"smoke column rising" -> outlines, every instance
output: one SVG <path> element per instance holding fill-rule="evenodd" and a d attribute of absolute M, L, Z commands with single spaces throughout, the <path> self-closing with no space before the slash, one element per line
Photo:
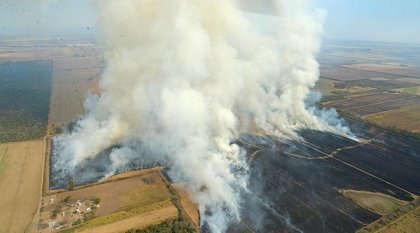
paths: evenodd
<path fill-rule="evenodd" d="M 133 160 L 156 161 L 170 168 L 171 179 L 186 182 L 185 187 L 199 205 L 201 218 L 212 232 L 224 232 L 229 221 L 240 221 L 241 198 L 239 193 L 247 189 L 248 170 L 245 153 L 236 145 L 231 143 L 242 132 L 263 132 L 281 137 L 294 137 L 294 130 L 306 127 L 324 130 L 336 130 L 325 120 L 305 108 L 305 99 L 318 78 L 319 73 L 315 55 L 319 49 L 323 14 L 310 8 L 310 2 L 302 0 L 296 1 L 277 0 L 270 11 L 274 11 L 272 33 L 262 33 L 236 0 L 179 0 L 175 1 L 155 0 L 98 0 L 94 2 L 99 13 L 98 27 L 102 30 L 101 38 L 109 49 L 106 54 L 107 67 L 100 82 L 103 93 L 99 96 L 90 96 L 85 102 L 87 113 L 77 124 L 73 131 L 57 138 L 58 162 L 52 166 L 59 167 L 68 175 L 80 163 L 115 145 L 120 146 L 111 151 L 111 166 L 114 172 Z"/>

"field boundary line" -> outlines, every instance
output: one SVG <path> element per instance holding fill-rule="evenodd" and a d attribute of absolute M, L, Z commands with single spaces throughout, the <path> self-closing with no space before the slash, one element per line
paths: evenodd
<path fill-rule="evenodd" d="M 1 169 L 1 165 L 2 167 L 4 160 L 5 162 L 5 158 L 6 158 L 8 154 L 7 155 L 8 149 L 8 144 L 5 149 L 3 154 L 2 155 L 1 159 L 0 160 L 0 169 Z M 1 173 L 1 170 L 0 171 Z"/>

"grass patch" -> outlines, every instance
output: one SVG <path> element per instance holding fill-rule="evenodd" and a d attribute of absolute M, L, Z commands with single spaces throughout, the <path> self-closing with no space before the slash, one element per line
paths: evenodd
<path fill-rule="evenodd" d="M 411 137 L 418 139 L 420 139 L 420 133 L 414 132 L 397 127 L 388 125 L 378 122 L 364 118 L 362 118 L 351 113 L 337 109 L 337 111 L 341 117 L 365 123 L 391 132 L 406 136 Z M 322 103 L 321 106 L 323 106 Z"/>
<path fill-rule="evenodd" d="M 416 95 L 420 95 L 420 86 L 415 86 L 413 87 L 409 87 L 405 88 L 395 89 L 396 91 L 407 94 Z"/>
<path fill-rule="evenodd" d="M 371 223 L 363 228 L 355 232 L 359 233 L 369 233 L 373 232 L 390 233 L 417 233 L 420 226 L 420 199 L 418 198 L 401 207 L 397 210 Z"/>
<path fill-rule="evenodd" d="M 160 202 L 170 199 L 171 195 L 168 190 L 164 185 L 158 184 L 149 185 L 137 188 L 128 193 L 123 200 L 120 209 L 125 210 L 135 208 L 139 206 L 145 206 L 149 205 L 153 203 Z"/>
<path fill-rule="evenodd" d="M 0 159 L 0 175 L 2 174 L 7 165 L 7 160 L 8 152 L 7 154 L 8 150 L 8 146 L 7 145 L 4 151 L 4 153 L 2 153 L 2 155 Z"/>
<path fill-rule="evenodd" d="M 414 133 L 420 133 L 420 105 L 419 104 L 415 105 L 405 106 L 404 107 L 383 112 L 381 112 L 365 116 L 363 118 L 371 122 L 375 122 L 378 124 L 385 125 L 390 127 L 394 127 L 398 129 L 405 130 Z"/>
<path fill-rule="evenodd" d="M 329 80 L 331 79 L 320 78 L 316 83 L 314 89 L 318 90 L 319 91 L 325 96 L 329 96 L 333 94 L 332 92 L 335 90 L 334 85 L 337 81 Z"/>
<path fill-rule="evenodd" d="M 62 126 L 58 125 L 52 124 L 50 128 L 50 134 L 52 135 L 56 135 L 64 133 L 62 132 L 64 131 Z"/>
<path fill-rule="evenodd" d="M 361 79 L 357 80 L 353 80 L 339 83 L 335 84 L 335 88 L 341 89 L 360 88 L 371 88 L 381 90 L 387 90 L 391 89 L 404 88 L 410 87 L 414 84 L 399 81 L 391 80 L 380 80 L 364 79 Z"/>
<path fill-rule="evenodd" d="M 407 203 L 407 202 L 403 201 L 387 195 L 381 193 L 377 193 L 365 191 L 347 190 L 340 190 L 340 193 L 347 198 L 348 198 L 358 205 L 373 212 L 377 213 L 383 216 L 391 213 Z"/>

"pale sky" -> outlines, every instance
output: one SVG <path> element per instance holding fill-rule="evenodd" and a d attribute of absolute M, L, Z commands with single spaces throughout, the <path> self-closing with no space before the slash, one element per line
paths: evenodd
<path fill-rule="evenodd" d="M 420 43 L 420 0 L 315 0 L 315 6 L 327 10 L 327 18 L 324 26 L 325 30 L 325 37 L 331 39 L 360 40 L 375 41 L 398 42 Z"/>
<path fill-rule="evenodd" d="M 17 34 L 25 36 L 26 35 L 44 35 L 81 34 L 92 33 L 95 26 L 95 21 L 96 19 L 93 7 L 89 4 L 89 0 L 0 0 L 0 35 L 13 35 Z"/>
<path fill-rule="evenodd" d="M 331 39 L 358 40 L 401 42 L 420 43 L 420 0 L 314 0 L 315 7 L 327 10 L 327 17 L 325 23 L 325 33 L 324 38 Z M 58 34 L 91 33 L 95 31 L 95 21 L 96 19 L 94 11 L 88 0 L 0 0 L 0 36 L 5 35 L 13 35 L 18 34 L 23 35 L 36 34 L 40 35 L 49 34 Z M 46 1 L 51 2 L 56 2 L 46 5 Z"/>

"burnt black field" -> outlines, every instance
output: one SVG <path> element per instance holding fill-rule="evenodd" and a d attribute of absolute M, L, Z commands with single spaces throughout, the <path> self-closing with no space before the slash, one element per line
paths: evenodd
<path fill-rule="evenodd" d="M 420 195 L 420 140 L 387 131 L 359 122 L 348 120 L 348 124 L 359 141 L 331 133 L 312 130 L 302 130 L 298 132 L 301 140 L 287 140 L 271 137 L 254 136 L 243 134 L 237 143 L 247 150 L 251 171 L 249 183 L 250 192 L 244 193 L 243 222 L 230 226 L 228 232 L 298 232 L 317 233 L 334 232 L 341 233 L 352 232 L 380 218 L 380 215 L 358 206 L 340 194 L 339 190 L 348 189 L 383 193 L 405 201 L 413 201 L 412 194 Z M 109 155 L 113 148 L 110 148 L 94 158 L 79 165 L 72 177 L 75 184 L 83 184 L 95 182 L 110 173 L 109 166 L 110 160 Z M 65 176 L 59 175 L 60 171 L 52 169 L 51 188 L 66 188 L 69 182 Z M 123 170 L 134 170 L 153 166 L 157 164 L 146 165 L 140 161 L 134 161 Z M 51 164 L 55 163 L 56 156 L 52 150 Z"/>
<path fill-rule="evenodd" d="M 340 232 L 353 232 L 378 219 L 379 215 L 356 205 L 337 191 L 341 189 L 363 190 L 374 192 L 380 192 L 407 201 L 413 200 L 411 194 L 420 194 L 420 141 L 412 138 L 390 132 L 358 122 L 349 121 L 351 127 L 358 137 L 370 140 L 358 142 L 332 133 L 309 130 L 299 131 L 302 141 L 283 141 L 272 138 L 261 138 L 246 136 L 242 136 L 242 145 L 248 149 L 250 155 L 262 148 L 271 149 L 261 151 L 255 154 L 251 163 L 250 193 L 244 194 L 246 206 L 243 211 L 244 221 L 240 224 L 230 227 L 229 232 L 306 232 L 311 233 Z M 333 157 L 317 160 L 304 158 L 323 157 L 337 151 Z M 292 155 L 301 155 L 297 157 Z"/>

